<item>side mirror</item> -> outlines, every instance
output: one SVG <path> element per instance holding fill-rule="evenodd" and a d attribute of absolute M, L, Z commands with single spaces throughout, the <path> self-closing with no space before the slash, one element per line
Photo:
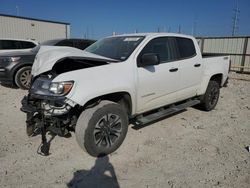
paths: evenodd
<path fill-rule="evenodd" d="M 139 62 L 138 63 L 138 67 L 141 67 L 153 65 L 158 65 L 160 63 L 159 58 L 159 56 L 157 54 L 153 53 L 146 53 L 148 54 L 143 54 L 141 57 Z"/>

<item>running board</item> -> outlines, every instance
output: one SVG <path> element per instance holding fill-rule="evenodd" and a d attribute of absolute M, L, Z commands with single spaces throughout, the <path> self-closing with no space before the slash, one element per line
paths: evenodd
<path fill-rule="evenodd" d="M 141 125 L 148 124 L 148 123 L 156 121 L 160 119 L 178 112 L 192 106 L 196 105 L 200 103 L 200 100 L 194 99 L 196 100 L 189 100 L 184 103 L 180 104 L 175 106 L 175 105 L 169 107 L 165 109 L 164 108 L 160 108 L 157 112 L 147 115 L 143 116 L 138 116 L 135 120 L 136 125 Z"/>

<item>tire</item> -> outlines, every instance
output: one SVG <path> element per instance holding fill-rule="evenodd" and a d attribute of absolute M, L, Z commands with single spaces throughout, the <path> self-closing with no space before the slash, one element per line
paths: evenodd
<path fill-rule="evenodd" d="M 116 103 L 109 101 L 101 101 L 99 104 L 92 108 L 84 110 L 78 119 L 75 131 L 76 137 L 77 142 L 82 149 L 86 152 L 92 156 L 96 157 L 106 155 L 111 153 L 118 149 L 124 140 L 126 136 L 128 128 L 128 118 L 127 114 L 122 106 Z"/>
<path fill-rule="evenodd" d="M 15 77 L 15 83 L 19 88 L 27 90 L 28 88 L 29 90 L 30 84 L 31 72 L 31 68 L 30 66 L 26 66 L 21 68 L 16 72 Z"/>
<path fill-rule="evenodd" d="M 215 81 L 211 80 L 210 82 L 209 80 L 209 83 L 205 93 L 202 100 L 201 101 L 200 107 L 202 110 L 209 111 L 213 110 L 217 104 L 219 97 L 220 92 L 220 88 L 219 84 Z"/>

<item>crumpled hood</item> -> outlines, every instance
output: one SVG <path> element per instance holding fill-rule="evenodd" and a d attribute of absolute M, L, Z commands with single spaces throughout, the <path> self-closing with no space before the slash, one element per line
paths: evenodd
<path fill-rule="evenodd" d="M 41 46 L 41 47 L 36 57 L 32 67 L 32 72 L 31 72 L 33 76 L 36 76 L 47 71 L 51 70 L 54 64 L 59 60 L 63 58 L 70 57 L 80 57 L 92 60 L 98 60 L 110 62 L 116 62 L 116 60 L 108 58 L 98 55 L 87 52 L 76 48 L 70 47 L 47 46 Z"/>

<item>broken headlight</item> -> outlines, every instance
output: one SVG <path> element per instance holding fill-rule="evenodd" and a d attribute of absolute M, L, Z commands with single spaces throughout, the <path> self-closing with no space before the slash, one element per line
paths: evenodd
<path fill-rule="evenodd" d="M 59 95 L 64 95 L 68 94 L 73 86 L 73 81 L 68 81 L 70 82 L 53 82 L 50 84 L 49 91 L 54 94 Z"/>
<path fill-rule="evenodd" d="M 32 85 L 31 88 L 30 92 L 33 94 L 51 96 L 55 97 L 58 96 L 64 96 L 69 93 L 72 88 L 74 83 L 73 81 L 57 82 L 52 82 L 52 80 L 48 78 L 40 77 L 36 79 Z"/>

